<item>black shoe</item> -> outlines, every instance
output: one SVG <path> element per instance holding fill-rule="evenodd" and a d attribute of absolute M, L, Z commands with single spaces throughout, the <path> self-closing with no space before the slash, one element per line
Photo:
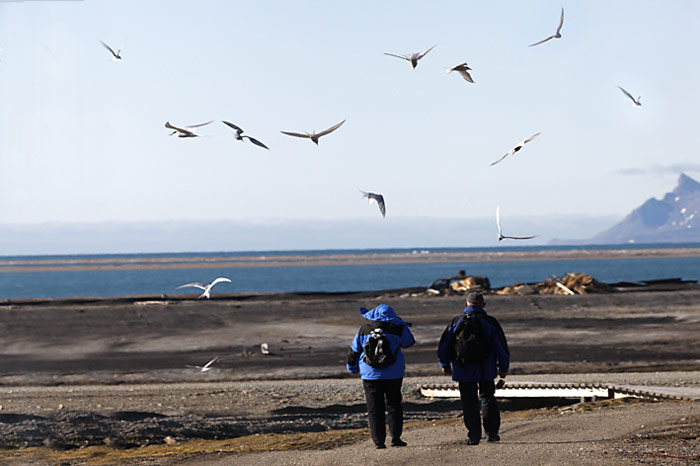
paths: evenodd
<path fill-rule="evenodd" d="M 477 445 L 479 444 L 479 440 L 475 440 L 469 439 L 467 441 L 467 445 Z"/>
<path fill-rule="evenodd" d="M 497 435 L 488 436 L 487 441 L 488 442 L 499 442 L 500 440 L 500 439 L 499 435 L 495 434 Z"/>
<path fill-rule="evenodd" d="M 384 444 L 376 444 L 375 447 L 377 449 L 386 449 L 386 445 Z"/>
<path fill-rule="evenodd" d="M 400 439 L 396 440 L 392 440 L 391 442 L 391 446 L 394 447 L 402 447 L 407 446 L 407 443 L 403 441 Z"/>

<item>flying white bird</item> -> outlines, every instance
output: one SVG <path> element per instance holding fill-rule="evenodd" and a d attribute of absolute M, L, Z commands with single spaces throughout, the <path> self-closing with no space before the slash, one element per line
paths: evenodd
<path fill-rule="evenodd" d="M 446 68 L 446 73 L 450 74 L 449 73 L 454 71 L 459 73 L 465 80 L 471 83 L 474 83 L 473 79 L 468 71 L 472 69 L 467 66 L 467 62 L 462 63 L 451 68 Z"/>
<path fill-rule="evenodd" d="M 211 369 L 213 364 L 217 362 L 219 359 L 218 355 L 203 366 L 198 366 L 186 365 L 186 367 L 199 369 L 201 372 L 205 372 L 210 370 Z"/>
<path fill-rule="evenodd" d="M 552 35 L 538 42 L 529 45 L 529 47 L 535 46 L 541 44 L 550 40 L 554 38 L 558 39 L 562 37 L 560 32 L 563 25 L 564 19 L 564 9 L 562 8 L 560 20 L 559 24 L 556 30 L 555 34 Z"/>
<path fill-rule="evenodd" d="M 100 40 L 100 43 L 111 53 L 113 62 L 114 61 L 120 61 L 122 60 L 121 53 L 123 46 L 119 48 L 117 52 L 116 52 L 108 45 L 104 42 Z"/>
<path fill-rule="evenodd" d="M 244 130 L 234 124 L 227 121 L 223 121 L 221 122 L 233 129 L 235 132 L 234 136 L 237 140 L 242 141 L 245 137 L 252 143 L 259 146 L 269 150 L 267 146 L 258 140 L 249 136 L 243 134 Z"/>
<path fill-rule="evenodd" d="M 498 230 L 498 240 L 499 242 L 505 239 L 525 240 L 530 239 L 537 237 L 537 235 L 531 236 L 521 237 L 505 236 L 502 234 L 502 230 L 500 220 L 500 209 L 497 205 L 496 218 Z"/>
<path fill-rule="evenodd" d="M 225 277 L 218 277 L 213 281 L 209 284 L 205 285 L 198 283 L 190 283 L 179 286 L 175 289 L 179 289 L 187 287 L 195 287 L 203 290 L 203 293 L 197 298 L 200 299 L 204 298 L 209 299 L 211 290 L 217 283 L 224 282 L 231 282 L 231 280 Z"/>
<path fill-rule="evenodd" d="M 422 53 L 418 52 L 410 53 L 404 55 L 400 55 L 391 53 L 383 53 L 386 55 L 394 57 L 403 59 L 408 61 L 412 64 L 413 70 L 417 67 L 419 59 L 420 60 L 438 44 L 435 44 L 424 52 Z"/>
<path fill-rule="evenodd" d="M 203 123 L 189 126 L 182 128 L 171 125 L 168 120 L 165 124 L 165 127 L 174 131 L 170 133 L 170 136 L 177 134 L 178 138 L 199 137 L 199 134 L 196 134 L 195 129 L 199 127 L 207 125 L 213 122 L 213 120 Z"/>
<path fill-rule="evenodd" d="M 374 201 L 376 202 L 383 217 L 385 217 L 386 212 L 384 199 L 383 195 L 370 192 L 366 192 L 361 190 L 359 191 L 363 194 L 363 198 L 367 198 L 369 202 Z"/>
<path fill-rule="evenodd" d="M 526 143 L 528 143 L 534 139 L 540 134 L 542 133 L 539 132 L 525 139 L 519 143 L 513 148 L 499 159 L 490 164 L 490 166 L 492 166 L 500 162 L 507 157 L 507 156 L 512 155 L 521 150 Z"/>
<path fill-rule="evenodd" d="M 622 88 L 623 87 L 618 86 L 618 87 L 628 98 L 632 100 L 634 108 L 638 108 L 642 106 L 642 105 L 640 101 L 642 96 L 638 96 L 636 100 L 634 98 L 629 92 Z"/>
<path fill-rule="evenodd" d="M 318 133 L 314 132 L 310 133 L 300 133 L 284 131 L 281 131 L 281 133 L 292 136 L 303 138 L 308 138 L 312 140 L 317 146 L 319 142 L 319 138 L 328 134 L 334 131 L 340 127 L 346 120 L 344 120 L 329 128 Z"/>

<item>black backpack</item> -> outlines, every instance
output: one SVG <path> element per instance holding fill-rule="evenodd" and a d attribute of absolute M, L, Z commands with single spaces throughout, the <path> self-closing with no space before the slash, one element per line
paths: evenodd
<path fill-rule="evenodd" d="M 481 322 L 481 315 L 477 313 L 472 318 L 462 317 L 459 322 L 455 330 L 454 352 L 455 360 L 462 365 L 471 364 L 482 364 L 486 360 L 490 352 L 489 348 L 488 339 Z"/>
<path fill-rule="evenodd" d="M 374 368 L 378 368 L 379 369 L 388 367 L 396 362 L 396 353 L 392 353 L 390 342 L 384 333 L 384 329 L 378 326 L 370 332 L 369 337 L 363 349 L 364 351 L 364 362 Z"/>

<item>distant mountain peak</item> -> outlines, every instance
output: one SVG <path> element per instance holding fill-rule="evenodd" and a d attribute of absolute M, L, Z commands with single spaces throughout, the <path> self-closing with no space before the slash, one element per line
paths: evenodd
<path fill-rule="evenodd" d="M 652 197 L 630 213 L 620 222 L 586 241 L 587 243 L 604 244 L 637 243 L 659 243 L 700 242 L 700 184 L 685 174 L 680 174 L 677 186 L 660 200 Z"/>
<path fill-rule="evenodd" d="M 678 182 L 676 187 L 673 191 L 673 193 L 678 195 L 692 193 L 700 190 L 700 183 L 683 173 L 679 177 Z"/>

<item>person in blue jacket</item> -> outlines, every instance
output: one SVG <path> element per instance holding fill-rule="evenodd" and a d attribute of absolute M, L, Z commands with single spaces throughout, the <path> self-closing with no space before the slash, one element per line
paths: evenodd
<path fill-rule="evenodd" d="M 404 357 L 401 348 L 408 348 L 414 344 L 415 340 L 409 328 L 411 324 L 399 318 L 392 307 L 385 304 L 381 304 L 371 310 L 361 308 L 361 315 L 369 321 L 359 329 L 353 340 L 348 353 L 347 362 L 348 371 L 361 374 L 367 405 L 370 433 L 376 448 L 386 448 L 385 443 L 386 436 L 385 415 L 386 409 L 392 447 L 407 446 L 401 439 L 403 424 L 403 415 L 401 387 L 405 371 Z"/>
<path fill-rule="evenodd" d="M 505 335 L 498 321 L 483 310 L 486 304 L 482 293 L 470 292 L 466 300 L 463 315 L 454 318 L 444 331 L 441 337 L 438 349 L 438 358 L 443 374 L 452 375 L 453 380 L 459 382 L 459 387 L 465 426 L 468 432 L 468 445 L 477 445 L 481 439 L 481 416 L 483 417 L 483 425 L 489 442 L 499 441 L 500 417 L 498 404 L 494 394 L 496 389 L 494 382 L 496 375 L 505 378 L 509 369 L 510 357 Z M 456 360 L 455 353 L 456 330 L 462 319 L 477 319 L 481 325 L 487 340 L 488 352 L 486 358 L 478 363 L 463 363 Z M 479 398 L 481 402 L 481 415 L 480 415 Z"/>

